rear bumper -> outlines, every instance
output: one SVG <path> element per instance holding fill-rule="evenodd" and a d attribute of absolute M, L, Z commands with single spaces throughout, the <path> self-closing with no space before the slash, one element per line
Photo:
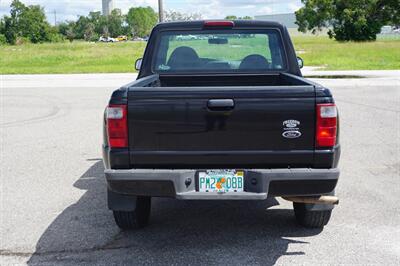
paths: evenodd
<path fill-rule="evenodd" d="M 245 192 L 219 193 L 206 192 L 202 193 L 196 191 L 196 179 L 198 170 L 159 170 L 145 169 L 113 170 L 109 169 L 105 170 L 105 174 L 109 188 L 112 192 L 120 194 L 136 196 L 171 197 L 184 200 L 261 200 L 265 199 L 269 196 L 299 196 L 328 194 L 334 190 L 336 186 L 340 172 L 338 168 L 332 169 L 253 169 L 245 170 L 245 183 L 244 188 Z"/>

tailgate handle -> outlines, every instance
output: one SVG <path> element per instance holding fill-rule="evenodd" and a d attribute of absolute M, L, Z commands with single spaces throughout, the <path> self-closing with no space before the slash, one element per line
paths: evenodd
<path fill-rule="evenodd" d="M 210 109 L 208 110 L 217 111 L 223 111 L 230 110 L 234 109 L 235 104 L 233 99 L 213 99 L 208 101 L 207 106 Z"/>

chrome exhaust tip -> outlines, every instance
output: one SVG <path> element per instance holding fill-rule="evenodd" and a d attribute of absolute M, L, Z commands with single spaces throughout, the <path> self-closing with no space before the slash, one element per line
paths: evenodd
<path fill-rule="evenodd" d="M 338 205 L 339 203 L 339 198 L 335 196 L 327 196 L 311 197 L 309 196 L 305 197 L 297 196 L 295 197 L 281 197 L 284 199 L 288 201 L 299 203 L 318 204 L 325 204 Z"/>

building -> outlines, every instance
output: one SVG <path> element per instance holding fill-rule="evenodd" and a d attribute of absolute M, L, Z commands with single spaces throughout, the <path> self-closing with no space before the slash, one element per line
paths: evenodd
<path fill-rule="evenodd" d="M 299 27 L 295 24 L 296 18 L 296 17 L 294 13 L 289 13 L 285 14 L 281 14 L 269 15 L 265 15 L 255 16 L 255 18 L 256 20 L 260 20 L 275 21 L 280 23 L 290 29 Z"/>
<path fill-rule="evenodd" d="M 112 10 L 114 9 L 114 1 L 112 0 L 102 0 L 102 11 L 103 15 L 110 15 Z"/>

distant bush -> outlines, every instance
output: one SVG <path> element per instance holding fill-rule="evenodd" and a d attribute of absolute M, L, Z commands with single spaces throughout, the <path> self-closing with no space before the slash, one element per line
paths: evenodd
<path fill-rule="evenodd" d="M 17 37 L 15 43 L 15 45 L 20 45 L 27 44 L 31 43 L 31 40 L 27 37 Z"/>
<path fill-rule="evenodd" d="M 5 35 L 4 34 L 0 34 L 0 45 L 4 45 L 7 44 L 7 40 Z"/>
<path fill-rule="evenodd" d="M 51 42 L 60 43 L 58 42 L 63 42 L 65 41 L 65 37 L 60 33 L 59 32 L 59 28 L 57 27 L 51 27 L 49 31 L 48 32 L 47 37 L 47 41 Z"/>
<path fill-rule="evenodd" d="M 48 40 L 51 42 L 58 43 L 63 42 L 65 41 L 65 37 L 61 34 L 57 33 L 52 33 L 51 35 L 50 33 L 48 37 L 50 38 Z"/>
<path fill-rule="evenodd" d="M 96 33 L 97 34 L 95 34 L 88 40 L 91 42 L 97 42 L 99 40 L 100 36 L 100 35 Z"/>

